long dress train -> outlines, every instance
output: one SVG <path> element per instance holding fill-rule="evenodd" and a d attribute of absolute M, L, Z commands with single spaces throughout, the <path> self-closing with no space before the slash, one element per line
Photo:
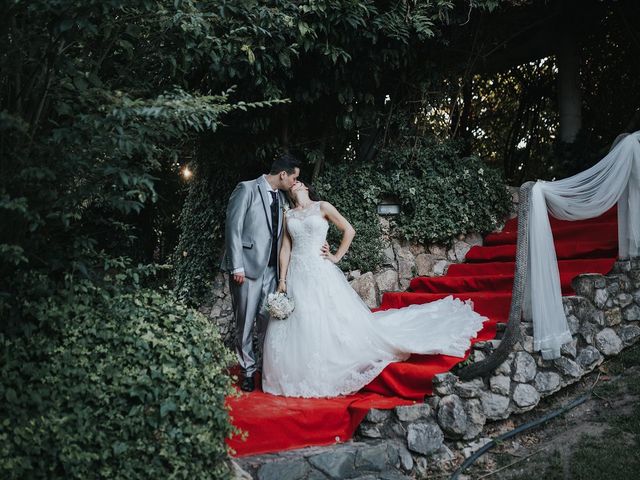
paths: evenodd
<path fill-rule="evenodd" d="M 464 355 L 486 318 L 474 312 L 469 304 L 450 297 L 426 304 L 372 313 L 348 283 L 340 269 L 320 254 L 329 226 L 320 209 L 320 201 L 302 210 L 288 210 L 287 215 L 287 228 L 292 240 L 292 248 L 287 277 L 287 294 L 295 301 L 295 311 L 285 320 L 270 320 L 265 339 L 263 361 L 263 391 L 273 394 L 294 397 L 332 397 L 357 391 L 369 383 L 390 363 L 407 359 L 411 353 L 424 354 L 443 354 L 460 357 Z"/>

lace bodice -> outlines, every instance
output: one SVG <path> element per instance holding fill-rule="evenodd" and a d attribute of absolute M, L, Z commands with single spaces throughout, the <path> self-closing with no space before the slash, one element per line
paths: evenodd
<path fill-rule="evenodd" d="M 292 241 L 291 256 L 308 256 L 312 258 L 320 258 L 322 245 L 324 244 L 329 226 L 328 222 L 324 217 L 320 208 L 320 202 L 315 202 L 308 207 L 302 210 L 294 209 L 288 210 L 286 218 L 288 231 Z"/>

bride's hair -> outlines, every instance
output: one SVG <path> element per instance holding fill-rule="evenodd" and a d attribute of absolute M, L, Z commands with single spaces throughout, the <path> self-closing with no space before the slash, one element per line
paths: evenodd
<path fill-rule="evenodd" d="M 313 186 L 313 185 L 307 182 L 302 180 L 297 180 L 301 183 L 307 187 L 308 191 L 309 199 L 313 201 L 320 201 L 321 199 L 317 192 Z M 296 204 L 295 200 L 291 194 L 287 192 L 290 202 L 295 205 Z"/>

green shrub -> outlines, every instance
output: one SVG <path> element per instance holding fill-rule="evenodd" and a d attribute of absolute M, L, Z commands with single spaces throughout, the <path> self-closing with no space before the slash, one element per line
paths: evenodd
<path fill-rule="evenodd" d="M 224 228 L 226 201 L 223 197 L 228 189 L 216 189 L 211 172 L 203 166 L 194 167 L 194 176 L 181 212 L 179 221 L 180 235 L 173 258 L 175 293 L 181 300 L 193 304 L 197 304 L 211 292 L 211 281 L 213 276 L 218 270 L 224 242 Z M 221 190 L 225 193 L 220 194 Z"/>
<path fill-rule="evenodd" d="M 455 142 L 440 143 L 415 137 L 409 141 L 391 146 L 381 151 L 373 164 L 344 163 L 328 167 L 315 185 L 323 198 L 333 203 L 354 226 L 357 232 L 351 249 L 341 266 L 346 269 L 372 270 L 379 266 L 381 258 L 381 233 L 376 207 L 382 197 L 395 197 L 401 204 L 401 214 L 392 218 L 392 235 L 414 242 L 428 243 L 449 243 L 457 234 L 474 232 L 485 233 L 495 229 L 510 210 L 510 196 L 498 171 L 487 167 L 480 159 L 473 157 L 460 158 Z M 330 237 L 332 243 L 338 243 L 340 233 L 333 231 Z"/>
<path fill-rule="evenodd" d="M 0 333 L 0 396 L 3 406 L 0 416 L 0 478 L 227 478 L 229 474 L 224 440 L 232 431 L 224 404 L 231 383 L 225 372 L 231 357 L 221 343 L 218 335 L 204 316 L 175 302 L 167 293 L 143 289 L 125 294 L 119 287 L 109 290 L 84 281 L 68 289 L 22 304 L 23 314 L 32 323 L 22 322 L 19 331 Z"/>
<path fill-rule="evenodd" d="M 383 190 L 381 184 L 384 180 L 384 176 L 377 170 L 375 165 L 363 164 L 354 169 L 350 164 L 329 165 L 321 177 L 316 183 L 315 186 L 323 200 L 331 202 L 348 220 L 356 230 L 356 236 L 348 253 L 340 263 L 340 267 L 347 270 L 361 269 L 363 271 L 371 271 L 378 267 L 382 259 L 382 235 L 377 213 L 377 206 L 380 194 Z M 335 249 L 339 244 L 341 233 L 333 226 L 329 233 L 329 241 Z"/>

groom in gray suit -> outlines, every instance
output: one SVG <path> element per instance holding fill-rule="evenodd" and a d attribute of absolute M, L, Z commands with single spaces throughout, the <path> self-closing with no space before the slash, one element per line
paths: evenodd
<path fill-rule="evenodd" d="M 270 172 L 254 180 L 242 182 L 237 185 L 230 197 L 226 214 L 225 251 L 220 268 L 230 274 L 230 288 L 236 325 L 235 348 L 243 375 L 241 387 L 245 391 L 252 391 L 255 387 L 253 375 L 260 367 L 257 363 L 257 354 L 253 347 L 254 323 L 257 329 L 259 349 L 262 345 L 269 317 L 262 309 L 268 294 L 276 290 L 278 275 L 278 254 L 283 232 L 283 207 L 288 204 L 284 191 L 289 191 L 296 181 L 300 171 L 298 159 L 289 154 L 284 154 L 273 162 Z"/>

